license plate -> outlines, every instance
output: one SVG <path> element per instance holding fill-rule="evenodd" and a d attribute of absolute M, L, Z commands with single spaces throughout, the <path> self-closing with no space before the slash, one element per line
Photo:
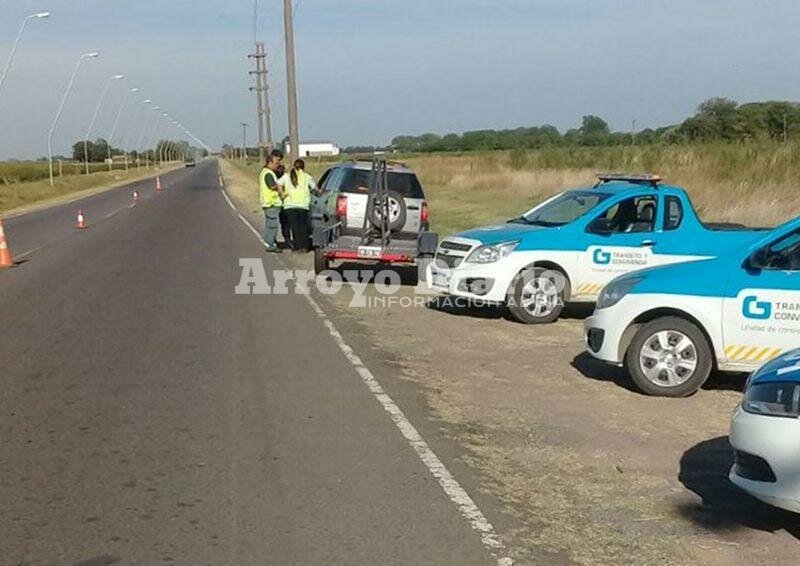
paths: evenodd
<path fill-rule="evenodd" d="M 379 246 L 359 246 L 357 250 L 358 256 L 359 258 L 374 259 L 379 259 L 382 254 L 383 249 Z"/>
<path fill-rule="evenodd" d="M 436 287 L 440 287 L 445 289 L 449 289 L 449 278 L 446 274 L 435 272 L 431 273 L 432 278 L 431 285 Z"/>

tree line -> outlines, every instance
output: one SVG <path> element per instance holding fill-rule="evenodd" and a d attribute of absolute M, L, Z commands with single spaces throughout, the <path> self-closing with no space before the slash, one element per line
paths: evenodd
<path fill-rule="evenodd" d="M 393 150 L 404 152 L 470 151 L 481 150 L 534 149 L 550 146 L 606 146 L 640 144 L 673 144 L 715 141 L 743 142 L 762 140 L 786 141 L 800 136 L 800 104 L 792 102 L 774 101 L 739 104 L 727 98 L 711 98 L 700 104 L 695 114 L 680 124 L 627 132 L 613 132 L 602 117 L 594 115 L 583 116 L 579 127 L 561 132 L 553 125 L 546 125 L 499 130 L 481 130 L 443 135 L 428 133 L 416 136 L 401 135 L 394 138 L 389 147 L 382 148 L 366 146 L 345 148 L 345 152 L 352 153 L 376 150 Z"/>
<path fill-rule="evenodd" d="M 127 152 L 129 158 L 134 160 L 140 157 L 151 161 L 159 160 L 162 155 L 181 159 L 193 155 L 207 156 L 208 152 L 204 149 L 192 147 L 184 140 L 162 140 L 158 141 L 154 150 L 150 149 L 140 152 L 133 150 Z M 109 151 L 109 142 L 101 137 L 93 141 L 89 140 L 86 145 L 89 162 L 103 162 L 109 157 L 121 156 L 125 153 L 122 149 L 111 146 Z M 84 161 L 84 140 L 72 144 L 72 159 L 76 161 Z"/>

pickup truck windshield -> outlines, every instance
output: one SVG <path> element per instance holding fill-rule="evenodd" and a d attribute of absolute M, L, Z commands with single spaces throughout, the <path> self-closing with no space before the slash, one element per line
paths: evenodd
<path fill-rule="evenodd" d="M 608 197 L 608 194 L 592 191 L 569 191 L 547 203 L 510 222 L 550 227 L 562 226 L 572 222 L 584 215 Z"/>

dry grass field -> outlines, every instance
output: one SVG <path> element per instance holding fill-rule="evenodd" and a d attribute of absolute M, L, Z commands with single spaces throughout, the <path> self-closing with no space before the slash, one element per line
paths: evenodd
<path fill-rule="evenodd" d="M 438 154 L 409 157 L 403 160 L 417 171 L 428 193 L 436 229 L 444 234 L 518 214 L 558 190 L 593 183 L 598 172 L 658 173 L 669 183 L 686 188 L 703 219 L 712 222 L 738 222 L 754 226 L 773 226 L 797 215 L 800 180 L 800 145 L 767 144 L 752 147 L 718 145 L 690 147 L 647 148 L 559 149 L 564 155 L 560 160 L 545 152 L 499 152 L 456 155 Z"/>
<path fill-rule="evenodd" d="M 740 399 L 744 376 L 716 376 L 692 398 L 672 400 L 643 396 L 632 390 L 623 372 L 594 362 L 583 353 L 582 309 L 575 309 L 554 325 L 524 326 L 507 322 L 500 308 L 449 309 L 437 307 L 435 301 L 418 308 L 384 307 L 352 309 L 348 292 L 319 300 L 369 366 L 385 369 L 377 374 L 387 388 L 401 381 L 419 386 L 430 408 L 434 427 L 445 431 L 466 450 L 459 462 L 470 467 L 479 479 L 478 493 L 492 494 L 504 504 L 503 538 L 518 564 L 667 564 L 672 565 L 795 564 L 800 527 L 797 516 L 772 509 L 734 488 L 726 478 L 732 459 L 727 437 L 730 411 Z M 626 148 L 397 156 L 417 171 L 426 189 L 436 230 L 445 234 L 516 215 L 558 190 L 592 183 L 598 171 L 654 172 L 687 189 L 704 219 L 771 226 L 798 214 L 795 146 L 715 146 L 688 148 Z M 221 162 L 228 190 L 250 211 L 258 212 L 256 177 L 258 165 Z M 310 256 L 283 258 L 293 267 L 311 269 Z M 328 164 L 315 162 L 309 169 L 317 178 Z M 259 214 L 249 216 L 260 229 Z M 411 287 L 402 289 L 411 298 Z"/>
<path fill-rule="evenodd" d="M 593 184 L 598 172 L 658 173 L 669 183 L 686 188 L 703 220 L 711 222 L 738 222 L 753 226 L 773 226 L 799 214 L 800 144 L 761 143 L 749 145 L 735 144 L 592 148 L 556 148 L 527 151 L 400 155 L 391 157 L 409 165 L 417 172 L 425 188 L 430 203 L 433 229 L 445 235 L 468 228 L 518 215 L 550 195 L 562 189 Z M 230 162 L 241 171 L 252 175 L 254 193 L 258 163 Z M 330 163 L 308 159 L 309 172 L 318 177 Z"/>

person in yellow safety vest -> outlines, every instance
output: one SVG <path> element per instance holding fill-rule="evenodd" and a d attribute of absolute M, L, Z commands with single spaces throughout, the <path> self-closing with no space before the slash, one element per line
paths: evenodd
<path fill-rule="evenodd" d="M 291 248 L 291 233 L 288 218 L 287 219 L 285 208 L 281 208 L 279 220 L 280 220 L 280 231 L 285 245 L 282 247 Z M 285 188 L 286 171 L 285 164 L 281 163 L 276 171 L 279 185 L 284 186 Z"/>
<path fill-rule="evenodd" d="M 267 252 L 277 253 L 281 251 L 277 244 L 277 235 L 280 228 L 279 218 L 283 199 L 285 195 L 284 190 L 279 180 L 277 172 L 283 158 L 283 153 L 275 148 L 269 155 L 266 163 L 259 176 L 259 185 L 260 203 L 265 215 L 265 222 L 264 243 Z"/>
<path fill-rule="evenodd" d="M 291 232 L 291 241 L 293 252 L 308 252 L 310 248 L 309 234 L 310 230 L 309 221 L 309 211 L 311 200 L 311 192 L 316 190 L 316 184 L 312 176 L 305 172 L 305 163 L 301 158 L 294 161 L 292 170 L 284 179 L 285 200 L 282 202 Z"/>

